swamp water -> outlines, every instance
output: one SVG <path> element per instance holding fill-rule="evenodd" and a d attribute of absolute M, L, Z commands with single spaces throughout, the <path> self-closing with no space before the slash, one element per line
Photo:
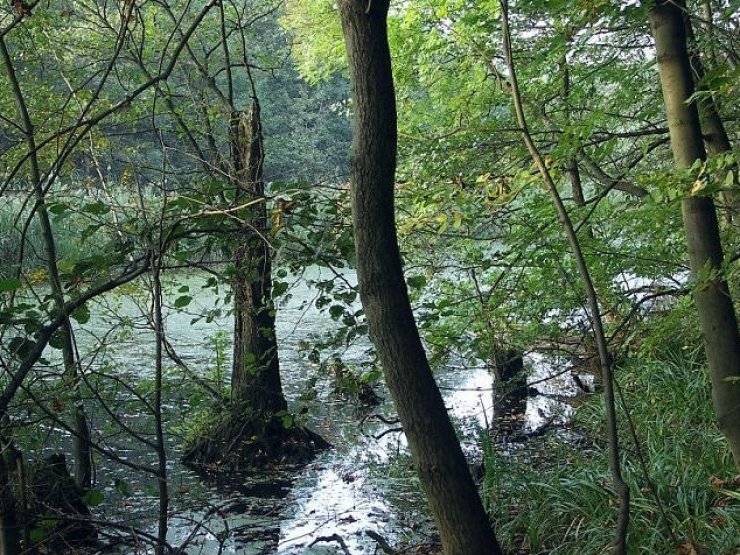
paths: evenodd
<path fill-rule="evenodd" d="M 179 463 L 182 424 L 196 408 L 188 393 L 196 390 L 190 379 L 166 359 L 165 432 L 168 439 L 168 478 L 170 493 L 169 543 L 176 547 L 188 541 L 187 554 L 340 553 L 343 547 L 330 536 L 339 536 L 352 554 L 373 553 L 378 544 L 365 533 L 375 531 L 392 545 L 427 541 L 432 526 L 408 459 L 404 436 L 373 414 L 392 420 L 393 411 L 388 392 L 377 388 L 385 402 L 372 409 L 358 409 L 354 403 L 335 396 L 330 378 L 319 379 L 305 423 L 335 446 L 300 470 L 266 471 L 216 483 L 203 479 Z M 77 339 L 82 353 L 106 342 L 105 354 L 85 357 L 89 380 L 104 382 L 112 412 L 134 430 L 151 430 L 152 419 L 134 393 L 154 378 L 154 337 L 141 316 L 147 302 L 136 302 L 136 296 L 116 295 L 99 302 Z M 178 276 L 166 299 L 169 307 L 184 293 L 194 298 L 184 311 L 169 310 L 166 316 L 166 335 L 177 354 L 195 375 L 220 368 L 229 376 L 232 321 L 227 315 L 192 322 L 195 314 L 203 314 L 217 306 L 217 294 L 204 286 L 206 275 Z M 300 352 L 301 345 L 338 325 L 314 306 L 318 292 L 301 281 L 291 291 L 293 296 L 277 310 L 277 324 L 283 387 L 293 410 L 316 370 Z M 156 534 L 157 492 L 155 480 L 120 464 L 101 459 L 96 470 L 96 488 L 104 493 L 104 502 L 92 511 L 100 518 Z M 473 459 L 480 457 L 479 432 L 493 417 L 492 377 L 487 369 L 449 366 L 436 376 L 447 405 L 459 431 L 465 452 Z M 125 460 L 153 468 L 157 465 L 154 451 L 123 432 L 102 409 L 94 409 L 92 424 L 96 440 Z M 564 412 L 563 406 L 545 397 L 528 398 L 523 428 L 536 429 L 555 411 Z M 347 365 L 360 364 L 368 360 L 366 340 L 337 353 Z M 527 361 L 532 367 L 530 382 L 557 372 L 548 359 L 535 354 Z M 567 372 L 559 378 L 537 385 L 539 391 L 561 394 L 573 393 Z M 146 553 L 150 548 L 127 543 L 116 549 L 116 553 Z M 126 326 L 109 334 L 112 322 L 126 320 Z M 315 269 L 310 279 L 323 277 Z"/>

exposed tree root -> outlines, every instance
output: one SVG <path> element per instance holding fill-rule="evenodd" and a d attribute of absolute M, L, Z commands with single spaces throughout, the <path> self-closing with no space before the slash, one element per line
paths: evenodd
<path fill-rule="evenodd" d="M 246 415 L 235 411 L 225 410 L 214 421 L 210 427 L 204 430 L 192 441 L 185 446 L 182 462 L 186 465 L 200 471 L 220 473 L 228 473 L 286 466 L 297 466 L 305 464 L 314 458 L 319 451 L 330 448 L 330 444 L 317 434 L 296 424 L 286 425 L 286 419 L 274 415 L 267 417 Z"/>

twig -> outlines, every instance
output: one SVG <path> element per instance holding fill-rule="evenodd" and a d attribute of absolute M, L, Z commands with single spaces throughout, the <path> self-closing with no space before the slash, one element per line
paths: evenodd
<path fill-rule="evenodd" d="M 555 416 L 551 416 L 548 420 L 544 422 L 541 426 L 531 431 L 522 433 L 517 435 L 513 437 L 508 438 L 510 442 L 523 442 L 530 439 L 544 435 L 545 432 L 552 427 L 554 423 L 556 418 Z"/>
<path fill-rule="evenodd" d="M 373 435 L 373 438 L 377 440 L 381 439 L 383 437 L 388 434 L 393 433 L 401 433 L 404 431 L 402 427 L 397 427 L 395 428 L 390 428 L 376 435 Z"/>
<path fill-rule="evenodd" d="M 393 548 L 390 545 L 380 534 L 372 530 L 366 530 L 365 534 L 372 539 L 377 543 L 379 548 L 385 553 L 389 555 L 396 555 L 397 551 Z"/>
<path fill-rule="evenodd" d="M 365 435 L 370 435 L 365 432 L 364 427 L 365 422 L 371 419 L 375 419 L 389 425 L 397 424 L 401 423 L 399 418 L 392 419 L 388 419 L 377 413 L 370 413 L 362 418 L 360 422 L 360 430 Z M 403 427 L 395 427 L 386 430 L 376 435 L 372 435 L 373 438 L 377 440 L 390 433 L 399 432 L 403 432 Z"/>
<path fill-rule="evenodd" d="M 488 430 L 490 429 L 489 419 L 488 418 L 486 410 L 485 405 L 481 396 L 479 396 L 479 400 L 482 410 L 483 417 L 484 419 L 485 429 Z"/>

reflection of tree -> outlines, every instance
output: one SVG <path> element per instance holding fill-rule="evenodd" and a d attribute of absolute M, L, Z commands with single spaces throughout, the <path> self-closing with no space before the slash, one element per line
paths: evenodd
<path fill-rule="evenodd" d="M 496 351 L 492 365 L 495 377 L 493 389 L 494 406 L 494 415 L 493 430 L 496 435 L 505 436 L 516 436 L 523 431 L 525 423 L 524 415 L 526 415 L 528 391 L 522 353 L 513 348 L 501 348 Z"/>
<path fill-rule="evenodd" d="M 226 516 L 227 534 L 223 534 L 224 538 L 228 537 L 237 543 L 252 548 L 259 545 L 263 553 L 272 553 L 277 548 L 281 538 L 281 521 L 288 506 L 286 500 L 293 487 L 295 475 L 283 472 L 267 472 L 244 480 L 236 481 L 229 477 L 209 475 L 202 476 L 206 484 L 214 488 L 224 499 L 233 499 L 228 504 L 220 506 L 218 511 L 222 518 Z M 228 524 L 228 515 L 238 515 L 243 524 L 235 526 L 233 522 Z M 219 522 L 215 520 L 210 526 L 219 526 Z"/>

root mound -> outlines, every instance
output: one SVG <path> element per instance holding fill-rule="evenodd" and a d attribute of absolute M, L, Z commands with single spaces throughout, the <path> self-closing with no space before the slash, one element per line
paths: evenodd
<path fill-rule="evenodd" d="M 78 489 L 69 473 L 65 456 L 61 454 L 53 454 L 40 461 L 32 470 L 32 476 L 29 501 L 31 515 L 30 538 L 34 546 L 29 552 L 36 553 L 66 554 L 76 552 L 75 548 L 95 545 L 97 541 L 97 531 L 94 525 L 89 521 L 91 514 L 82 492 Z"/>
<path fill-rule="evenodd" d="M 216 421 L 207 429 L 201 431 L 196 438 L 186 443 L 182 463 L 196 470 L 212 473 L 227 473 L 304 465 L 314 458 L 320 451 L 331 448 L 330 444 L 319 435 L 303 427 L 296 425 L 285 426 L 283 417 L 275 416 L 248 416 L 243 413 L 224 411 Z"/>

